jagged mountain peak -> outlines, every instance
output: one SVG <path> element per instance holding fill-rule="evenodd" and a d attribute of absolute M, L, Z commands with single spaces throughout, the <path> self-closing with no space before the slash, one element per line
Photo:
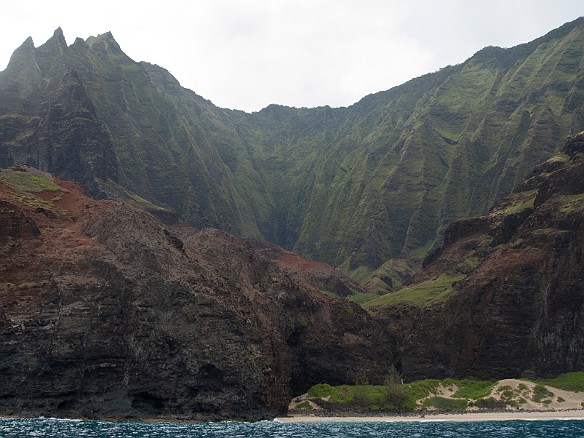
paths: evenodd
<path fill-rule="evenodd" d="M 54 32 L 51 38 L 42 46 L 40 47 L 47 46 L 51 46 L 56 45 L 62 48 L 66 48 L 67 46 L 66 40 L 63 31 L 61 27 L 58 27 Z"/>
<path fill-rule="evenodd" d="M 103 48 L 107 50 L 112 50 L 116 52 L 122 52 L 121 48 L 110 31 L 104 33 L 97 36 L 91 36 L 85 40 L 91 49 L 96 49 L 99 47 Z"/>
<path fill-rule="evenodd" d="M 29 36 L 13 53 L 10 59 L 9 66 L 23 57 L 28 57 L 34 53 L 35 47 L 34 42 L 31 36 Z"/>
<path fill-rule="evenodd" d="M 53 34 L 53 38 L 62 39 L 64 39 L 64 34 L 62 29 L 60 26 L 56 28 Z"/>
<path fill-rule="evenodd" d="M 17 51 L 35 49 L 34 42 L 31 36 L 29 36 L 21 45 L 17 50 L 16 48 Z"/>

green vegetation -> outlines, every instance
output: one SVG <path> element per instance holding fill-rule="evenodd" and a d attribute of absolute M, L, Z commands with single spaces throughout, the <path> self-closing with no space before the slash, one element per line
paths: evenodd
<path fill-rule="evenodd" d="M 406 399 L 406 389 L 402 383 L 404 377 L 398 372 L 396 368 L 392 365 L 389 370 L 388 375 L 385 381 L 385 393 L 386 401 L 389 405 L 397 408 L 403 405 Z"/>
<path fill-rule="evenodd" d="M 454 379 L 445 379 L 441 380 L 431 379 L 402 384 L 400 374 L 391 366 L 385 385 L 352 385 L 333 386 L 326 384 L 314 385 L 307 394 L 318 404 L 318 399 L 326 400 L 328 407 L 364 410 L 410 411 L 420 408 L 429 408 L 445 411 L 459 411 L 471 407 L 486 409 L 520 408 L 529 400 L 546 406 L 551 404 L 555 395 L 541 383 L 530 386 L 525 383 L 519 383 L 516 389 L 509 385 L 496 386 L 498 382 L 469 379 L 458 380 Z M 570 391 L 581 389 L 583 372 L 564 374 L 550 381 Z M 557 403 L 564 403 L 565 399 L 557 396 Z M 449 397 L 445 396 L 449 391 L 453 394 Z"/>
<path fill-rule="evenodd" d="M 415 285 L 406 287 L 396 292 L 384 295 L 365 303 L 362 307 L 372 310 L 376 308 L 389 306 L 399 304 L 406 304 L 419 307 L 431 305 L 445 300 L 454 292 L 453 285 L 454 282 L 464 278 L 464 274 L 447 275 L 443 274 L 438 277 Z"/>
<path fill-rule="evenodd" d="M 302 410 L 303 409 L 312 409 L 312 404 L 311 406 L 310 402 L 305 400 L 296 405 L 296 409 Z"/>
<path fill-rule="evenodd" d="M 422 407 L 432 407 L 439 410 L 444 411 L 464 411 L 468 406 L 468 401 L 461 399 L 453 399 L 441 397 L 431 397 L 423 401 Z"/>
<path fill-rule="evenodd" d="M 509 399 L 505 400 L 506 407 L 507 406 L 513 408 L 517 408 L 526 403 L 528 402 L 523 398 L 522 397 L 518 397 L 514 399 Z"/>
<path fill-rule="evenodd" d="M 145 199 L 134 193 L 129 193 L 130 197 L 136 202 L 143 208 L 147 210 L 154 211 L 164 211 L 173 212 L 170 209 L 162 207 L 151 202 Z"/>
<path fill-rule="evenodd" d="M 323 384 L 313 386 L 308 392 L 309 397 L 325 399 L 329 402 L 347 408 L 352 408 L 378 410 L 409 411 L 413 410 L 420 406 L 449 411 L 464 410 L 468 405 L 469 400 L 476 400 L 490 394 L 490 390 L 494 387 L 495 381 L 481 381 L 469 379 L 461 380 L 446 379 L 442 380 L 431 379 L 402 384 L 400 374 L 391 366 L 384 385 L 351 385 L 334 386 Z M 456 388 L 454 399 L 448 399 L 439 395 L 441 388 L 453 390 Z M 484 404 L 489 402 L 478 402 Z"/>
<path fill-rule="evenodd" d="M 453 395 L 453 397 L 458 398 L 463 398 L 476 400 L 482 398 L 486 397 L 490 395 L 497 382 L 495 381 L 484 381 L 468 379 L 462 380 L 454 381 L 458 389 Z"/>
<path fill-rule="evenodd" d="M 312 387 L 308 392 L 308 397 L 313 397 L 326 399 L 330 402 L 356 408 L 366 408 L 374 410 L 384 408 L 388 405 L 387 400 L 387 394 L 385 386 L 381 385 L 351 385 L 333 386 L 326 384 L 319 384 Z"/>
<path fill-rule="evenodd" d="M 7 169 L 2 172 L 2 176 L 0 178 L 14 190 L 19 193 L 49 191 L 58 192 L 64 190 L 54 182 L 52 176 L 31 168 L 30 170 Z"/>
<path fill-rule="evenodd" d="M 148 63 L 138 63 L 121 53 L 107 34 L 90 39 L 81 51 L 80 41 L 46 56 L 64 69 L 79 71 L 88 97 L 111 138 L 119 164 L 119 175 L 125 189 L 137 194 L 136 201 L 151 209 L 167 206 L 188 224 L 221 228 L 243 236 L 261 237 L 296 251 L 306 257 L 326 261 L 341 268 L 363 284 L 370 281 L 385 293 L 388 284 L 380 278 L 391 279 L 395 288 L 401 275 L 375 271 L 389 260 L 408 259 L 412 267 L 419 263 L 446 225 L 461 217 L 484 214 L 494 201 L 510 193 L 535 164 L 555 153 L 557 139 L 569 135 L 580 106 L 578 86 L 584 37 L 580 19 L 528 44 L 506 50 L 485 48 L 460 65 L 447 67 L 367 97 L 347 108 L 295 108 L 273 105 L 253 114 L 222 109 L 182 87 L 166 70 Z M 422 306 L 445 299 L 452 291 L 453 278 L 442 278 L 381 298 L 377 305 L 400 303 Z M 18 112 L 32 103 L 4 98 L 0 107 L 22 119 L 23 131 L 9 140 L 11 148 L 32 146 L 34 125 Z M 20 89 L 43 90 L 42 84 L 61 79 L 53 68 L 42 72 L 19 72 L 17 80 Z M 530 207 L 531 199 L 509 206 L 511 213 Z M 49 100 L 39 91 L 38 101 Z M 570 203 L 565 208 L 578 207 Z"/>
<path fill-rule="evenodd" d="M 475 407 L 482 409 L 504 409 L 508 406 L 504 401 L 498 400 L 492 397 L 482 398 L 470 402 L 468 406 Z"/>
<path fill-rule="evenodd" d="M 546 399 L 548 399 L 554 396 L 554 393 L 550 391 L 542 385 L 538 384 L 533 388 L 533 391 L 532 400 L 538 403 L 542 403 L 546 401 Z"/>
<path fill-rule="evenodd" d="M 415 400 L 418 400 L 427 397 L 432 394 L 436 394 L 438 391 L 441 385 L 443 385 L 442 381 L 434 379 L 427 379 L 425 380 L 417 381 L 405 384 L 407 391 L 407 396 Z"/>
<path fill-rule="evenodd" d="M 362 305 L 375 299 L 379 297 L 379 295 L 378 294 L 370 293 L 355 293 L 353 294 L 348 296 L 347 298 L 348 300 L 357 304 Z"/>
<path fill-rule="evenodd" d="M 540 383 L 559 389 L 576 392 L 580 392 L 584 391 L 584 372 L 572 372 L 563 374 L 551 380 L 540 382 Z"/>
<path fill-rule="evenodd" d="M 527 402 L 524 397 L 531 397 L 531 391 L 527 385 L 522 383 L 515 389 L 508 385 L 499 386 L 496 390 L 500 397 L 502 403 L 509 407 L 515 408 L 519 407 Z"/>
<path fill-rule="evenodd" d="M 571 195 L 566 195 L 559 197 L 562 201 L 562 205 L 559 210 L 563 213 L 566 213 L 577 210 L 582 210 L 584 207 L 584 192 L 579 194 Z"/>

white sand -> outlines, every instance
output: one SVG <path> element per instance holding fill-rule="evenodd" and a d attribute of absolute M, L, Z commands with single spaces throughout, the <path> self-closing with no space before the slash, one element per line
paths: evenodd
<path fill-rule="evenodd" d="M 293 416 L 277 418 L 276 421 L 285 422 L 352 422 L 356 421 L 397 422 L 411 421 L 420 422 L 445 421 L 465 422 L 486 421 L 534 420 L 571 419 L 580 420 L 584 420 L 584 409 L 577 410 L 553 411 L 521 411 L 521 410 L 505 412 L 469 412 L 458 414 L 430 414 L 426 413 L 425 416 L 381 416 L 347 417 L 300 416 Z"/>

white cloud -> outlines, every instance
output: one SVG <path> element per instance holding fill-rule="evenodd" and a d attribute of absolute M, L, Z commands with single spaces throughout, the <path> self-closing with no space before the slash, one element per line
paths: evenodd
<path fill-rule="evenodd" d="M 72 0 L 45 1 L 31 0 L 27 2 L 5 0 L 3 4 L 3 25 L 0 29 L 0 68 L 4 68 L 12 51 L 30 35 L 38 46 L 48 39 L 56 28 L 61 26 L 69 43 L 76 39 L 111 31 L 123 50 L 135 60 L 144 60 L 164 66 L 185 86 L 223 107 L 257 110 L 271 103 L 299 106 L 350 105 L 367 94 L 391 88 L 412 78 L 450 64 L 460 63 L 486 45 L 511 46 L 531 40 L 564 23 L 584 14 L 584 4 L 579 0 L 494 0 L 487 2 L 472 2 L 465 0 L 410 0 L 406 2 L 390 0 L 193 0 L 126 2 L 107 0 L 82 5 Z"/>

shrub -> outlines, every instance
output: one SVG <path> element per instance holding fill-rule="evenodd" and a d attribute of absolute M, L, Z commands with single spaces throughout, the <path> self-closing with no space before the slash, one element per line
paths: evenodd
<path fill-rule="evenodd" d="M 504 401 L 498 400 L 492 397 L 487 398 L 481 398 L 474 401 L 468 405 L 476 407 L 480 409 L 502 409 L 506 408 L 506 404 Z"/>
<path fill-rule="evenodd" d="M 461 380 L 456 383 L 459 389 L 453 394 L 453 397 L 460 398 L 475 399 L 475 400 L 489 396 L 494 387 L 497 382 L 491 381 L 483 381 L 479 380 L 465 379 L 466 380 Z"/>
<path fill-rule="evenodd" d="M 542 385 L 536 384 L 533 390 L 532 400 L 538 403 L 545 403 L 546 399 L 554 396 L 554 394 Z"/>
<path fill-rule="evenodd" d="M 319 384 L 315 385 L 309 389 L 308 394 L 308 395 L 312 397 L 325 398 L 331 396 L 333 391 L 333 387 L 330 385 L 325 383 L 323 384 Z"/>
<path fill-rule="evenodd" d="M 369 407 L 371 403 L 371 399 L 368 391 L 366 385 L 359 385 L 354 387 L 353 392 L 353 396 L 350 404 L 363 408 Z"/>
<path fill-rule="evenodd" d="M 423 404 L 424 407 L 433 407 L 440 410 L 445 411 L 461 411 L 465 410 L 468 406 L 468 402 L 463 399 L 452 399 L 441 397 L 432 397 L 425 400 Z"/>
<path fill-rule="evenodd" d="M 402 376 L 392 364 L 389 370 L 388 375 L 385 380 L 386 402 L 390 405 L 394 407 L 400 407 L 403 403 L 406 397 L 406 389 L 402 383 Z"/>
<path fill-rule="evenodd" d="M 307 409 L 312 409 L 312 406 L 310 402 L 306 400 L 305 400 L 295 406 L 295 409 L 300 409 L 298 410 Z"/>

